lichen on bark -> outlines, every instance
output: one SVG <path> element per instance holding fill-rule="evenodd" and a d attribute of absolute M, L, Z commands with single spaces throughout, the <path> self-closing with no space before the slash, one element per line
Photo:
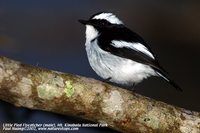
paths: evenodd
<path fill-rule="evenodd" d="M 0 57 L 0 99 L 6 101 L 19 107 L 25 107 L 31 109 L 35 109 L 49 111 L 66 115 L 71 115 L 76 116 L 96 122 L 107 123 L 109 127 L 122 132 L 139 133 L 164 133 L 168 132 L 175 133 L 200 133 L 200 113 L 198 112 L 191 111 L 148 98 L 124 89 L 110 85 L 106 83 L 89 78 L 45 69 L 22 64 L 21 63 L 4 57 Z"/>

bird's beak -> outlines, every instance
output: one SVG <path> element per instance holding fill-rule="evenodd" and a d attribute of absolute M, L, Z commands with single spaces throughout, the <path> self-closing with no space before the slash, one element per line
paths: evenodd
<path fill-rule="evenodd" d="M 86 20 L 78 20 L 80 23 L 84 25 L 88 24 L 90 23 Z"/>

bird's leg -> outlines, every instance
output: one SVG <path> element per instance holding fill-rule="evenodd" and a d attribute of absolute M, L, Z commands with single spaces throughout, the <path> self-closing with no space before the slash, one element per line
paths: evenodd
<path fill-rule="evenodd" d="M 136 83 L 133 83 L 132 86 L 131 91 L 136 92 L 135 85 L 136 87 Z"/>
<path fill-rule="evenodd" d="M 103 82 L 107 82 L 108 83 L 110 81 L 111 77 L 109 77 L 105 79 L 104 78 Z"/>

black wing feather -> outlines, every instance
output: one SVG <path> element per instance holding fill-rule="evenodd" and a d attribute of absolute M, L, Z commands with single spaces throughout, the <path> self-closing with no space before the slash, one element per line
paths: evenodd
<path fill-rule="evenodd" d="M 155 55 L 145 41 L 138 35 L 122 25 L 118 25 L 116 26 L 104 29 L 106 31 L 101 31 L 101 33 L 98 39 L 98 44 L 102 49 L 115 55 L 121 57 L 133 60 L 134 61 L 147 65 L 151 66 L 153 69 L 157 71 L 160 75 L 164 79 L 177 89 L 177 90 L 182 91 L 182 90 L 174 81 L 169 78 L 168 74 L 159 64 L 155 56 Z M 140 43 L 142 44 L 151 52 L 154 57 L 154 59 L 143 53 L 139 51 L 126 47 L 117 48 L 111 44 L 113 40 L 123 41 L 135 43 Z"/>
<path fill-rule="evenodd" d="M 129 42 L 136 43 L 140 43 L 146 47 L 152 54 L 155 57 L 154 53 L 152 52 L 150 48 L 144 40 L 138 35 L 122 25 L 119 25 L 114 27 L 108 28 L 106 28 L 106 31 L 102 31 L 98 39 L 98 44 L 102 49 L 115 55 L 121 57 L 133 60 L 138 62 L 144 64 L 148 65 L 156 69 L 160 69 L 161 68 L 156 58 L 154 59 L 143 53 L 139 51 L 126 47 L 116 48 L 115 46 L 111 45 L 111 42 L 114 40 Z"/>

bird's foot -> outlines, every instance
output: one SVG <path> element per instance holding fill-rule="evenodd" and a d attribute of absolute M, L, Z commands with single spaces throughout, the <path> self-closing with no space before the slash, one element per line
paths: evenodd
<path fill-rule="evenodd" d="M 136 91 L 135 87 L 136 85 L 137 84 L 133 83 L 131 87 L 131 90 L 134 94 Z"/>
<path fill-rule="evenodd" d="M 109 77 L 105 79 L 102 81 L 108 83 L 110 81 L 111 77 Z"/>

